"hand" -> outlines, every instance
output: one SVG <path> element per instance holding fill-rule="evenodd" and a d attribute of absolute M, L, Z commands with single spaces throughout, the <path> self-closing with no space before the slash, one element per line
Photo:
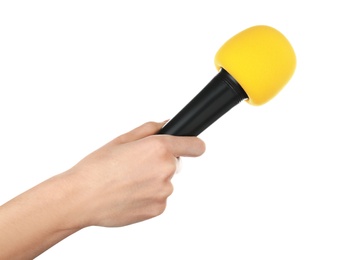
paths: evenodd
<path fill-rule="evenodd" d="M 154 217 L 162 213 L 166 206 L 166 200 L 173 190 L 171 180 L 176 170 L 176 158 L 182 156 L 199 156 L 205 151 L 204 143 L 198 137 L 179 137 L 164 135 L 154 135 L 164 124 L 149 122 L 117 138 L 96 151 L 85 158 L 68 172 L 74 179 L 80 190 L 80 194 L 85 196 L 84 201 L 84 206 L 80 215 L 84 216 L 83 225 L 87 226 L 91 225 L 116 227 L 130 224 Z"/>
<path fill-rule="evenodd" d="M 117 227 L 139 222 L 156 216 L 162 213 L 166 206 L 166 200 L 173 190 L 171 180 L 176 170 L 176 158 L 183 156 L 199 156 L 205 151 L 204 143 L 198 137 L 179 137 L 155 134 L 164 124 L 149 122 L 115 139 L 89 155 L 72 168 L 41 183 L 4 204 L 0 208 L 0 259 L 32 259 L 60 241 L 83 228 L 94 225 L 98 226 Z"/>

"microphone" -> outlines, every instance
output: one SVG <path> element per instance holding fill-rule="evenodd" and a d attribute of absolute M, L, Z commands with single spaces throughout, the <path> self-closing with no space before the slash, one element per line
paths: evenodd
<path fill-rule="evenodd" d="M 292 46 L 285 36 L 277 30 L 269 26 L 263 25 L 257 25 L 244 30 L 232 37 L 227 42 L 223 44 L 216 54 L 214 62 L 216 67 L 219 72 L 185 107 L 166 124 L 162 128 L 157 134 L 167 134 L 179 136 L 197 136 L 237 104 L 244 100 L 248 103 L 255 106 L 262 105 L 270 100 L 285 86 L 292 76 L 295 70 L 296 64 L 296 57 Z"/>

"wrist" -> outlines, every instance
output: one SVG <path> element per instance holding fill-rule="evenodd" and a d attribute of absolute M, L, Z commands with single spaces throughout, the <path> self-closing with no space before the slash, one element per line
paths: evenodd
<path fill-rule="evenodd" d="M 52 178 L 54 183 L 54 190 L 58 191 L 55 201 L 57 201 L 58 207 L 58 215 L 62 221 L 58 226 L 62 230 L 70 230 L 77 231 L 86 227 L 90 226 L 90 221 L 88 212 L 90 197 L 89 199 L 90 194 L 85 187 L 84 181 L 78 176 L 70 170 Z"/>

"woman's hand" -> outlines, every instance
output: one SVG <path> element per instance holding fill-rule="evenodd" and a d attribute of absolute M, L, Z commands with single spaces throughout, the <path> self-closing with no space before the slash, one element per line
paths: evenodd
<path fill-rule="evenodd" d="M 89 155 L 72 168 L 41 183 L 6 203 L 0 207 L 0 259 L 32 259 L 60 241 L 83 228 L 90 226 L 118 227 L 138 222 L 157 216 L 163 212 L 166 206 L 166 200 L 173 190 L 171 179 L 176 171 L 177 163 L 177 158 L 184 156 L 196 157 L 202 155 L 205 149 L 204 143 L 198 137 L 180 137 L 165 135 L 154 135 L 164 124 L 149 122 L 129 132 L 118 137 Z"/>
<path fill-rule="evenodd" d="M 85 201 L 82 214 L 85 218 L 83 222 L 85 226 L 93 225 L 114 227 L 127 225 L 154 217 L 162 213 L 166 206 L 166 200 L 173 190 L 171 180 L 176 170 L 178 157 L 185 156 L 199 156 L 205 151 L 204 143 L 197 137 L 178 137 L 166 135 L 153 135 L 161 128 L 163 124 L 149 122 L 117 138 L 86 157 L 68 172 L 81 191 L 80 193 L 85 197 Z"/>

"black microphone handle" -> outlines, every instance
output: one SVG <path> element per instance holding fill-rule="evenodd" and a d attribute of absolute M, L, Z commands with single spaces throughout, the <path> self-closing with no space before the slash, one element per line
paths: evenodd
<path fill-rule="evenodd" d="M 221 69 L 219 73 L 187 104 L 184 108 L 163 127 L 157 134 L 166 134 L 178 136 L 197 136 L 233 107 L 243 100 L 249 98 L 245 92 L 235 79 L 225 70 Z"/>

